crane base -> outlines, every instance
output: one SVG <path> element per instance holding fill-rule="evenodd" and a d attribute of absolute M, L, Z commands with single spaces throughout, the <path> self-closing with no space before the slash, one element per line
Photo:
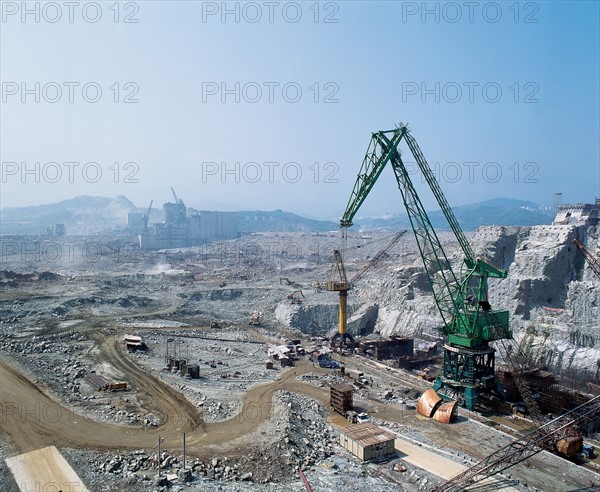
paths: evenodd
<path fill-rule="evenodd" d="M 339 342 L 339 348 L 341 349 L 346 348 L 353 349 L 355 345 L 355 341 L 352 335 L 348 333 L 341 334 L 341 333 L 337 332 L 332 338 L 331 343 L 334 348 Z"/>
<path fill-rule="evenodd" d="M 495 348 L 488 346 L 477 348 L 467 348 L 445 343 L 444 348 L 444 359 L 443 374 L 436 379 L 433 388 L 439 396 L 447 400 L 456 400 L 458 404 L 471 410 L 475 408 L 478 397 L 481 393 L 496 392 L 500 398 L 504 399 L 505 393 L 499 381 L 495 376 Z"/>

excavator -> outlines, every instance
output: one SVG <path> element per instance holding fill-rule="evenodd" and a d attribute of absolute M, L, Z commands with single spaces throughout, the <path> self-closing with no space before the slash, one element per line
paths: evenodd
<path fill-rule="evenodd" d="M 409 132 L 408 126 L 401 123 L 394 130 L 373 132 L 372 137 L 345 211 L 340 221 L 343 241 L 347 234 L 347 229 L 387 165 L 392 168 L 433 293 L 434 300 L 442 319 L 442 330 L 445 337 L 442 374 L 436 378 L 433 388 L 443 400 L 456 400 L 459 405 L 474 409 L 480 392 L 495 392 L 503 398 L 505 393 L 495 374 L 495 349 L 489 344 L 493 341 L 512 337 L 506 310 L 493 310 L 488 298 L 488 279 L 506 279 L 507 272 L 476 256 L 472 249 L 416 141 Z M 415 189 L 398 147 L 401 141 L 405 141 L 423 177 L 437 201 L 464 255 L 460 270 L 456 273 Z"/>
<path fill-rule="evenodd" d="M 299 293 L 302 298 L 304 298 L 304 296 L 302 292 L 302 290 L 297 290 L 293 292 L 286 295 L 286 299 L 289 299 L 291 302 L 291 304 L 302 304 L 303 300 L 295 294 Z"/>

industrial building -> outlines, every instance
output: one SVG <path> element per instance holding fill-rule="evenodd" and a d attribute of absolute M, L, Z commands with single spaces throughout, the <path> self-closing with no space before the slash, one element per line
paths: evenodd
<path fill-rule="evenodd" d="M 556 216 L 552 225 L 597 225 L 600 221 L 600 198 L 596 198 L 594 204 L 586 204 L 582 203 L 576 204 L 562 204 L 558 206 Z"/>
<path fill-rule="evenodd" d="M 182 200 L 177 198 L 174 192 L 175 203 L 168 202 L 163 205 L 163 222 L 155 224 L 138 236 L 139 245 L 141 250 L 153 250 L 197 246 L 211 241 L 235 239 L 238 237 L 236 212 L 199 211 L 188 215 L 187 208 Z M 131 227 L 138 227 L 140 223 L 139 214 L 130 214 L 132 222 Z M 144 219 L 145 215 L 141 222 L 144 226 Z"/>
<path fill-rule="evenodd" d="M 384 457 L 389 456 L 395 453 L 395 435 L 371 423 L 367 422 L 348 426 L 340 430 L 340 445 L 357 457 L 363 461 L 367 461 Z"/>
<path fill-rule="evenodd" d="M 46 228 L 46 236 L 53 237 L 64 237 L 66 234 L 65 224 L 59 223 L 58 223 L 53 226 L 50 226 Z"/>
<path fill-rule="evenodd" d="M 378 360 L 395 359 L 403 357 L 412 357 L 414 353 L 414 338 L 396 337 L 394 336 L 387 339 L 367 340 L 360 343 L 359 351 L 364 354 L 372 357 Z"/>

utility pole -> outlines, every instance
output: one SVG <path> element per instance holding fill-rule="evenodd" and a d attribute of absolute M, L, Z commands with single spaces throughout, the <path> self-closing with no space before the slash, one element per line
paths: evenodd
<path fill-rule="evenodd" d="M 157 451 L 157 458 L 158 474 L 159 478 L 161 475 L 161 442 L 163 442 L 165 438 L 161 438 L 159 434 L 158 438 Z"/>
<path fill-rule="evenodd" d="M 186 461 L 186 434 L 184 431 L 183 436 L 183 468 L 185 471 L 186 467 L 185 465 Z"/>

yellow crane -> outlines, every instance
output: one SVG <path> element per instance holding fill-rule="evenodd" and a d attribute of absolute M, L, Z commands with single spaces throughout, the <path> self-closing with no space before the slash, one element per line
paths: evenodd
<path fill-rule="evenodd" d="M 347 299 L 348 291 L 351 290 L 355 282 L 359 279 L 389 251 L 399 240 L 406 232 L 406 229 L 395 235 L 391 241 L 380 251 L 357 273 L 348 281 L 345 268 L 340 250 L 334 250 L 334 255 L 335 263 L 333 270 L 338 273 L 336 280 L 332 280 L 325 282 L 325 290 L 338 292 L 339 304 L 339 317 L 338 330 L 331 341 L 334 345 L 339 337 L 341 349 L 349 340 L 351 346 L 354 346 L 354 339 L 351 334 L 347 332 Z"/>

